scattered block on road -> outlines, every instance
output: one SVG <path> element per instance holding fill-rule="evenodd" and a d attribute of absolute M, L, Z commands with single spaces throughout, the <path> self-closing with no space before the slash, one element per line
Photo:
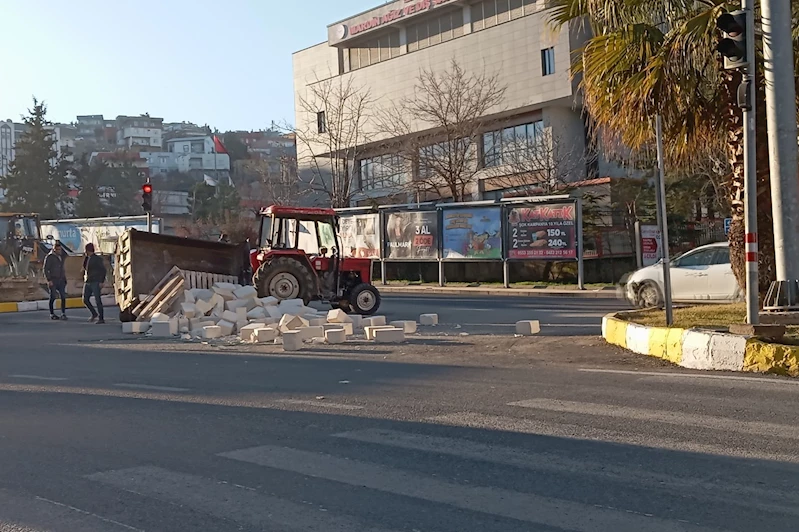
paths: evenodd
<path fill-rule="evenodd" d="M 265 306 L 264 309 L 268 317 L 275 319 L 279 321 L 284 315 L 277 306 Z"/>
<path fill-rule="evenodd" d="M 387 325 L 387 321 L 385 316 L 371 316 L 373 317 L 365 318 L 364 321 L 369 321 L 370 325 L 373 326 L 382 326 Z"/>
<path fill-rule="evenodd" d="M 202 337 L 205 339 L 213 339 L 222 337 L 222 332 L 223 332 L 221 327 L 217 325 L 213 325 L 211 326 L 207 326 L 203 328 L 203 332 Z"/>
<path fill-rule="evenodd" d="M 237 299 L 231 290 L 220 289 L 215 287 L 213 289 L 216 295 L 218 295 L 225 301 L 231 301 Z"/>
<path fill-rule="evenodd" d="M 257 298 L 256 303 L 260 306 L 267 307 L 272 306 L 276 306 L 279 304 L 279 300 L 272 296 L 262 298 L 258 299 Z"/>
<path fill-rule="evenodd" d="M 235 311 L 237 315 L 237 321 L 247 320 L 247 316 L 248 310 L 246 307 L 242 306 L 243 307 L 238 307 Z"/>
<path fill-rule="evenodd" d="M 516 334 L 527 336 L 531 336 L 540 333 L 540 324 L 538 320 L 527 320 L 525 321 L 518 321 L 516 324 Z"/>
<path fill-rule="evenodd" d="M 189 319 L 184 317 L 179 317 L 181 318 L 172 318 L 174 319 L 169 321 L 175 321 L 176 323 L 177 329 L 182 332 L 183 332 L 184 327 L 188 332 L 189 326 L 190 328 L 190 323 Z"/>
<path fill-rule="evenodd" d="M 289 331 L 283 332 L 282 337 L 284 351 L 298 351 L 303 348 L 303 344 L 302 333 L 298 330 L 291 330 Z"/>
<path fill-rule="evenodd" d="M 308 341 L 314 338 L 325 338 L 325 330 L 323 326 L 309 326 L 298 329 L 301 332 L 303 341 Z"/>
<path fill-rule="evenodd" d="M 151 326 L 149 322 L 126 322 L 122 324 L 122 330 L 123 334 L 142 334 L 148 332 Z"/>
<path fill-rule="evenodd" d="M 214 304 L 214 311 L 221 315 L 225 310 L 225 299 L 221 296 L 219 294 L 215 293 L 212 297 L 210 301 Z"/>
<path fill-rule="evenodd" d="M 342 344 L 346 342 L 347 338 L 346 331 L 342 328 L 333 328 L 325 330 L 325 338 L 328 344 Z"/>
<path fill-rule="evenodd" d="M 310 326 L 323 326 L 327 324 L 327 319 L 325 318 L 311 318 L 308 320 Z"/>
<path fill-rule="evenodd" d="M 256 307 L 246 312 L 247 319 L 261 319 L 266 318 L 266 313 L 263 307 Z"/>
<path fill-rule="evenodd" d="M 170 318 L 167 314 L 159 313 L 154 313 L 150 320 L 151 323 L 160 322 L 167 322 L 171 319 Z"/>
<path fill-rule="evenodd" d="M 375 340 L 375 333 L 377 330 L 388 329 L 393 329 L 393 327 L 386 325 L 382 325 L 378 326 L 368 326 L 364 328 L 365 334 L 367 340 Z"/>
<path fill-rule="evenodd" d="M 364 326 L 363 321 L 364 320 L 363 316 L 356 314 L 352 315 L 348 315 L 348 316 L 352 322 L 353 328 L 358 329 L 363 327 Z"/>
<path fill-rule="evenodd" d="M 252 286 L 244 286 L 233 291 L 233 293 L 236 298 L 241 300 L 254 299 L 257 297 L 257 290 Z"/>
<path fill-rule="evenodd" d="M 383 328 L 375 329 L 373 333 L 374 339 L 377 343 L 399 343 L 405 341 L 405 333 L 403 329 L 394 327 L 389 327 L 387 328 Z"/>
<path fill-rule="evenodd" d="M 279 323 L 279 329 L 281 333 L 284 333 L 298 329 L 302 327 L 306 327 L 309 325 L 308 321 L 296 315 L 286 314 L 281 319 Z"/>
<path fill-rule="evenodd" d="M 201 301 L 209 301 L 212 297 L 214 293 L 211 289 L 204 289 L 196 288 L 189 291 L 194 298 L 194 302 Z"/>
<path fill-rule="evenodd" d="M 328 313 L 327 319 L 328 323 L 351 323 L 353 320 L 343 310 L 339 309 L 332 309 Z"/>
<path fill-rule="evenodd" d="M 184 290 L 183 302 L 187 303 L 192 304 L 196 302 L 196 297 L 193 291 L 191 290 Z"/>
<path fill-rule="evenodd" d="M 239 319 L 238 315 L 236 312 L 232 311 L 224 311 L 221 315 L 222 319 L 231 323 L 236 323 Z"/>
<path fill-rule="evenodd" d="M 424 326 L 431 326 L 439 324 L 439 319 L 438 314 L 422 314 L 420 317 L 419 323 Z"/>
<path fill-rule="evenodd" d="M 187 318 L 193 318 L 196 316 L 197 312 L 195 305 L 192 303 L 181 303 L 181 313 Z"/>
<path fill-rule="evenodd" d="M 205 316 L 213 310 L 215 306 L 213 302 L 209 301 L 201 300 L 197 300 L 195 304 L 194 304 L 196 312 L 198 316 Z"/>
<path fill-rule="evenodd" d="M 275 328 L 265 327 L 256 329 L 253 336 L 256 343 L 273 343 L 278 336 L 278 332 Z"/>
<path fill-rule="evenodd" d="M 214 290 L 218 289 L 230 291 L 234 291 L 238 286 L 238 285 L 232 283 L 224 282 L 215 282 L 212 287 Z"/>
<path fill-rule="evenodd" d="M 173 332 L 172 322 L 168 321 L 157 321 L 151 323 L 151 331 L 153 337 L 171 337 L 178 332 L 176 329 L 174 333 Z"/>
<path fill-rule="evenodd" d="M 258 329 L 265 328 L 265 324 L 259 323 L 254 323 L 241 327 L 239 330 L 240 339 L 245 342 L 250 342 L 254 341 L 255 333 Z"/>
<path fill-rule="evenodd" d="M 351 337 L 354 333 L 354 327 L 352 323 L 329 323 L 324 325 L 326 330 L 337 329 L 344 329 L 346 334 Z"/>
<path fill-rule="evenodd" d="M 405 334 L 411 334 L 416 333 L 417 329 L 417 324 L 415 321 L 405 320 L 401 320 L 399 321 L 393 321 L 388 324 L 393 327 L 400 328 L 404 330 Z"/>
<path fill-rule="evenodd" d="M 235 323 L 223 319 L 222 321 L 218 322 L 217 326 L 221 329 L 222 336 L 228 336 L 232 335 L 235 330 Z"/>

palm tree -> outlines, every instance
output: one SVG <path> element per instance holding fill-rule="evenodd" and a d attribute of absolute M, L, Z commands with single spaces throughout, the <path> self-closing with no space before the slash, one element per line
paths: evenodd
<path fill-rule="evenodd" d="M 730 167 L 725 187 L 733 215 L 732 227 L 729 235 L 733 270 L 742 287 L 745 279 L 743 129 L 742 113 L 737 104 L 737 90 L 741 80 L 740 72 L 722 70 L 715 49 L 719 35 L 715 25 L 716 18 L 726 10 L 739 9 L 739 4 L 717 0 L 552 0 L 549 15 L 554 26 L 581 25 L 591 32 L 587 41 L 574 57 L 572 74 L 581 76 L 585 109 L 598 131 L 633 150 L 650 148 L 653 140 L 652 121 L 657 114 L 662 115 L 667 158 L 669 166 L 688 168 L 721 147 L 726 151 Z M 762 70 L 756 76 L 758 223 L 760 247 L 760 287 L 762 295 L 774 278 L 773 233 Z M 760 51 L 762 40 L 758 34 L 756 46 Z M 793 7 L 799 7 L 799 0 L 792 0 Z"/>

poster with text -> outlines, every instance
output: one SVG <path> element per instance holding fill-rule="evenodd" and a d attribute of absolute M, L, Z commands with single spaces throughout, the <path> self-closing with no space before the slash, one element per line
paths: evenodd
<path fill-rule="evenodd" d="M 508 259 L 559 260 L 577 259 L 576 238 L 576 205 L 570 204 L 554 204 L 514 208 L 510 210 L 508 217 Z"/>
<path fill-rule="evenodd" d="M 363 215 L 342 216 L 340 219 L 340 236 L 342 248 L 342 253 L 344 257 L 366 258 L 372 258 L 376 259 L 380 258 L 379 214 L 365 214 Z"/>
<path fill-rule="evenodd" d="M 658 226 L 648 225 L 641 225 L 641 247 L 643 266 L 648 266 L 656 264 L 662 257 L 662 235 Z"/>
<path fill-rule="evenodd" d="M 498 206 L 490 208 L 478 208 L 444 209 L 443 214 L 443 259 L 467 259 L 471 260 L 488 259 L 502 259 L 501 220 L 501 210 Z"/>
<path fill-rule="evenodd" d="M 386 258 L 398 260 L 435 260 L 438 256 L 438 213 L 434 211 L 415 212 L 397 212 L 388 214 L 386 224 Z"/>

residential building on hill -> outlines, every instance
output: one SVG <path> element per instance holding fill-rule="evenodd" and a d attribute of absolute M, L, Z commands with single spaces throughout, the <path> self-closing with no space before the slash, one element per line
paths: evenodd
<path fill-rule="evenodd" d="M 145 115 L 136 117 L 128 116 L 119 116 L 116 118 L 117 138 L 117 145 L 129 148 L 136 146 L 141 146 L 162 149 L 163 119 L 150 117 Z"/>

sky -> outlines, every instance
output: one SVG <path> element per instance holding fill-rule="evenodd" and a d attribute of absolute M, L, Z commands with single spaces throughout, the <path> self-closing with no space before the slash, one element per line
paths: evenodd
<path fill-rule="evenodd" d="M 46 102 L 50 121 L 72 123 L 77 115 L 102 114 L 107 118 L 148 113 L 169 122 L 189 121 L 223 130 L 254 130 L 267 128 L 272 123 L 293 123 L 292 53 L 327 40 L 327 26 L 383 3 L 377 0 L 0 0 L 0 33 L 4 44 L 0 64 L 0 120 L 20 121 L 35 97 Z"/>

